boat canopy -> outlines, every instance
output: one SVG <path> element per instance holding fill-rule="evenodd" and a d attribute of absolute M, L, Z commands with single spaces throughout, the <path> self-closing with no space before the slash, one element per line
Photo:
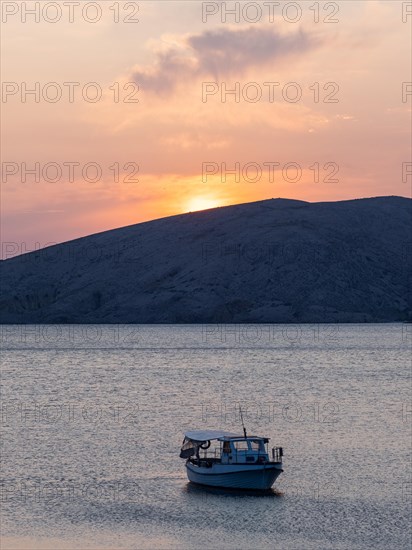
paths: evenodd
<path fill-rule="evenodd" d="M 198 442 L 203 442 L 220 439 L 226 437 L 232 438 L 233 437 L 243 437 L 233 433 L 220 430 L 201 430 L 199 431 L 189 431 L 184 434 L 186 439 Z"/>

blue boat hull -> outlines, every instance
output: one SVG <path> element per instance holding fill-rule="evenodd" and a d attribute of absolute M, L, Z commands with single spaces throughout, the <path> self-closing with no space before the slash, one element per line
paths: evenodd
<path fill-rule="evenodd" d="M 210 468 L 204 468 L 191 464 L 189 461 L 186 465 L 187 475 L 189 480 L 194 483 L 216 487 L 242 489 L 263 490 L 267 490 L 271 488 L 277 478 L 282 472 L 281 464 L 247 465 L 230 466 L 225 468 L 221 465 Z"/>

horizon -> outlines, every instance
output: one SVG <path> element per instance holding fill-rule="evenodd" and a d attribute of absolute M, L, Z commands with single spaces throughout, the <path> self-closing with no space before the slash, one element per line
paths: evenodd
<path fill-rule="evenodd" d="M 135 223 L 106 229 L 85 235 L 81 235 L 65 241 L 47 243 L 42 247 L 35 248 L 32 250 L 22 251 L 18 249 L 18 243 L 6 243 L 2 242 L 0 261 L 5 261 L 16 257 L 38 252 L 42 250 L 84 239 L 97 235 L 140 225 L 159 221 L 172 218 L 176 218 L 206 212 L 213 210 L 224 209 L 239 206 L 256 204 L 261 202 L 278 201 L 300 202 L 310 204 L 335 204 L 339 203 L 380 199 L 391 199 L 389 198 L 412 200 L 411 197 L 396 195 L 387 195 L 383 196 L 359 197 L 334 201 L 305 201 L 298 199 L 294 199 L 286 197 L 273 197 L 260 200 L 219 206 L 198 210 L 173 214 L 166 216 L 145 220 Z"/>
<path fill-rule="evenodd" d="M 253 2 L 249 4 L 205 2 L 130 3 L 127 14 L 104 2 L 95 4 L 98 13 L 61 9 L 61 18 L 52 24 L 53 8 L 25 15 L 21 6 L 3 8 L 3 41 L 8 51 L 3 60 L 3 100 L 1 104 L 4 140 L 2 170 L 2 243 L 17 243 L 21 253 L 111 229 L 194 211 L 270 199 L 273 195 L 311 202 L 331 202 L 371 196 L 411 196 L 410 130 L 412 97 L 409 10 L 406 3 L 373 0 L 362 3 L 350 1 L 316 10 L 318 4 L 294 3 L 268 8 Z"/>

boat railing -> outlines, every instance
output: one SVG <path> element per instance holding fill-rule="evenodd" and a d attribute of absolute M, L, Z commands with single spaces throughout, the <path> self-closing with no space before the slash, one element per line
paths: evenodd
<path fill-rule="evenodd" d="M 212 458 L 219 459 L 221 458 L 221 450 L 219 447 L 215 447 L 215 448 L 207 450 L 203 450 L 202 448 L 202 451 L 200 455 L 202 459 Z"/>
<path fill-rule="evenodd" d="M 273 447 L 272 450 L 272 458 L 274 462 L 282 462 L 283 452 L 283 448 L 281 447 Z"/>
<path fill-rule="evenodd" d="M 221 449 L 219 447 L 215 447 L 217 448 L 207 450 L 203 450 L 201 457 L 206 459 L 207 458 L 218 458 L 220 459 L 222 455 Z M 235 449 L 231 454 L 235 456 L 237 458 L 238 455 L 243 457 L 246 451 L 246 455 L 247 455 L 251 454 L 247 451 L 239 450 L 241 451 L 239 451 Z M 255 451 L 254 453 L 253 451 L 253 456 L 257 456 L 259 458 L 267 455 L 266 451 L 263 452 L 259 451 Z"/>
<path fill-rule="evenodd" d="M 220 447 L 215 447 L 214 449 L 204 450 L 200 456 L 201 459 L 214 459 L 216 460 L 221 459 L 222 456 Z M 283 447 L 272 447 L 272 462 L 282 462 L 283 452 Z M 261 458 L 266 458 L 266 461 L 268 456 L 266 452 L 258 451 L 252 454 L 257 460 L 259 462 Z M 238 455 L 244 457 L 244 451 L 240 451 L 234 450 L 234 456 L 235 462 L 238 462 Z M 246 455 L 248 454 L 246 451 Z"/>

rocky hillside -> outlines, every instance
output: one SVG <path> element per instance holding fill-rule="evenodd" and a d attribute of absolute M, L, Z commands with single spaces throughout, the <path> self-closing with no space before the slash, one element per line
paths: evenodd
<path fill-rule="evenodd" d="M 0 322 L 5 323 L 141 323 L 364 322 L 412 321 L 412 297 L 412 200 L 400 197 L 380 197 L 368 199 L 323 203 L 275 199 L 220 208 L 161 219 L 109 231 L 68 242 L 1 262 Z"/>

